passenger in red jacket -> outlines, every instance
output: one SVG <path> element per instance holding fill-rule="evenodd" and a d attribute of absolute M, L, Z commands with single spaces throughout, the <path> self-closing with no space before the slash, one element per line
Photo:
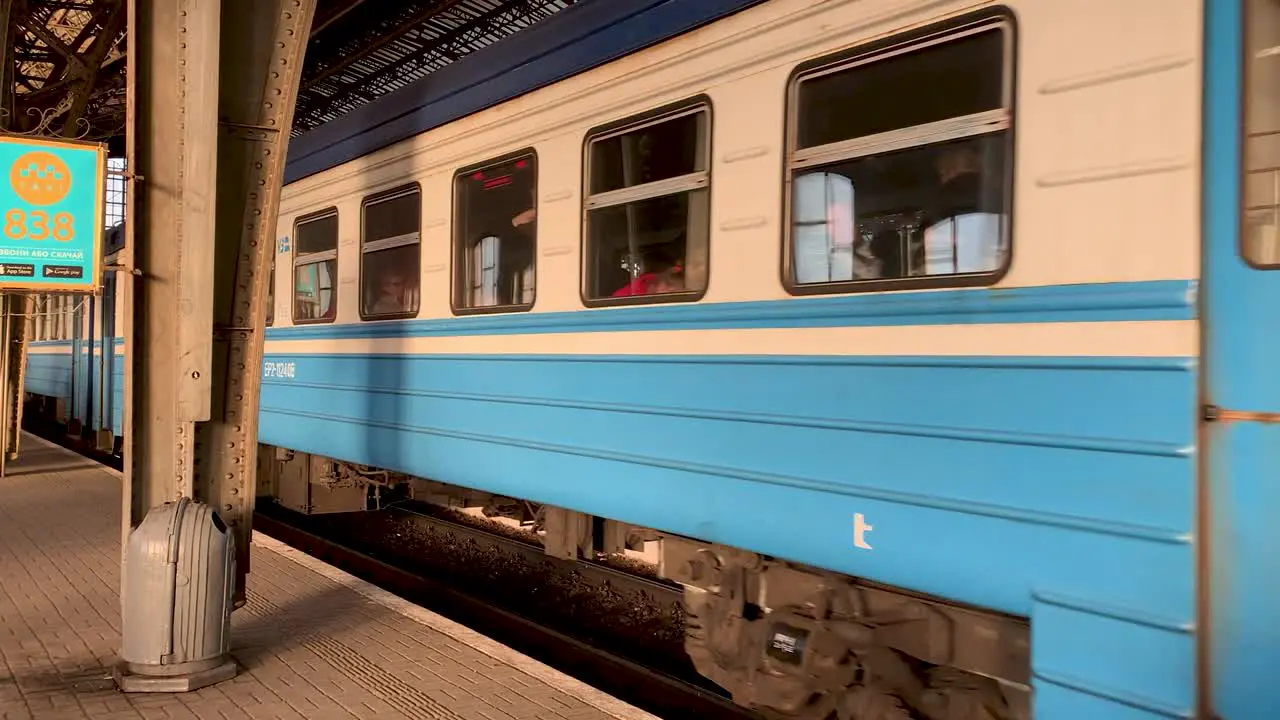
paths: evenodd
<path fill-rule="evenodd" d="M 651 269 L 637 276 L 621 288 L 613 293 L 612 297 L 619 297 L 676 292 L 684 290 L 683 262 L 679 260 L 673 261 L 661 256 L 655 256 L 647 263 Z"/>

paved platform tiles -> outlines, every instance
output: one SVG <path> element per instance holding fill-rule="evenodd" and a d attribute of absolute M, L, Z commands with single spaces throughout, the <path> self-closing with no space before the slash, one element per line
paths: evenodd
<path fill-rule="evenodd" d="M 242 668 L 237 678 L 190 694 L 126 695 L 116 691 L 109 672 L 117 660 L 120 622 L 119 608 L 121 481 L 119 474 L 49 442 L 25 434 L 22 455 L 0 482 L 0 718 L 6 720 L 226 718 L 473 720 L 654 720 L 651 716 L 465 628 L 261 535 L 255 537 L 247 605 L 233 614 L 233 655 Z"/>

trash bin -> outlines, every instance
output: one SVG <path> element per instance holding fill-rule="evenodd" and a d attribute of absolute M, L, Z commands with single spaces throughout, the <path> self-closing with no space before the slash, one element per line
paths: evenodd
<path fill-rule="evenodd" d="M 187 692 L 235 677 L 236 665 L 230 657 L 230 623 L 235 582 L 235 539 L 212 507 L 184 498 L 153 508 L 141 524 L 130 533 L 125 553 L 122 582 L 122 638 L 121 661 L 114 672 L 118 686 L 124 692 Z"/>

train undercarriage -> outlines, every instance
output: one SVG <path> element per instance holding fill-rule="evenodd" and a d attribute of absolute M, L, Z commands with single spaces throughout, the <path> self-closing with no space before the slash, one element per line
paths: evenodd
<path fill-rule="evenodd" d="M 568 561 L 619 559 L 648 566 L 650 572 L 684 589 L 685 649 L 698 672 L 730 693 L 735 702 L 771 718 L 794 720 L 1026 720 L 1030 718 L 1030 665 L 1029 626 L 1027 620 L 969 607 L 742 550 L 558 508 L 280 448 L 260 446 L 258 496 L 307 515 L 376 510 L 399 496 L 484 519 L 537 538 L 547 555 Z"/>

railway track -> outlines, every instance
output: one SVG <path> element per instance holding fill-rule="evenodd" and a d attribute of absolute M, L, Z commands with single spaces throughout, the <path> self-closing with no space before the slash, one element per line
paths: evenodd
<path fill-rule="evenodd" d="M 283 519 L 284 512 L 261 509 L 254 515 L 254 529 L 358 577 L 471 628 L 635 706 L 665 719 L 748 720 L 760 717 L 735 705 L 719 694 L 606 651 L 471 596 L 447 584 L 371 556 L 298 527 Z M 613 582 L 644 583 L 655 591 L 671 591 L 666 585 L 598 565 L 582 564 L 583 571 Z M 484 534 L 484 539 L 523 552 L 518 546 L 536 549 L 514 539 L 424 515 L 424 521 L 448 526 L 451 531 L 473 535 Z"/>
<path fill-rule="evenodd" d="M 428 508 L 409 504 L 390 505 L 383 511 L 404 513 L 413 517 L 418 521 L 457 535 L 465 536 L 477 542 L 487 543 L 501 547 L 504 551 L 520 555 L 532 561 L 542 561 L 547 559 L 541 544 L 532 539 L 525 540 L 510 535 L 493 532 L 431 513 Z M 570 566 L 592 582 L 610 585 L 655 597 L 661 602 L 680 603 L 682 599 L 682 591 L 676 584 L 646 577 L 598 562 L 584 561 L 573 562 L 555 561 L 566 567 Z"/>

